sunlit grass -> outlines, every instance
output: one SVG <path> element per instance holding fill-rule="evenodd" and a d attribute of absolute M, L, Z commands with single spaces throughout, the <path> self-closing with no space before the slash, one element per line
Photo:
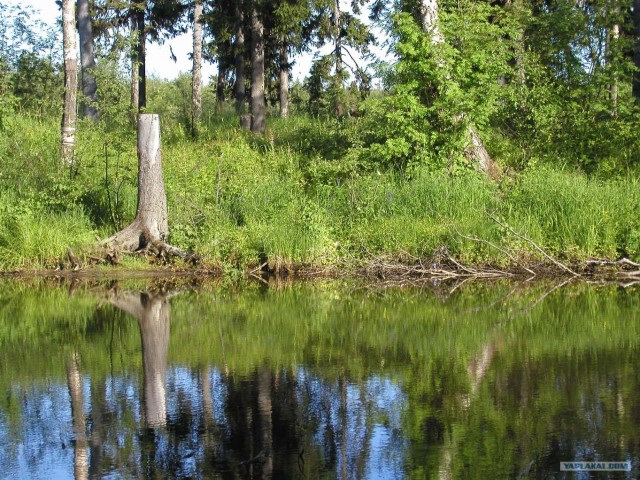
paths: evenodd
<path fill-rule="evenodd" d="M 617 258 L 624 255 L 637 259 L 640 254 L 640 191 L 637 179 L 628 176 L 604 181 L 569 171 L 539 166 L 494 182 L 472 172 L 453 174 L 415 167 L 403 172 L 381 171 L 349 154 L 350 123 L 296 116 L 287 120 L 273 118 L 263 139 L 240 130 L 237 113 L 228 105 L 205 122 L 196 141 L 167 121 L 163 122 L 163 164 L 170 219 L 170 241 L 180 247 L 198 252 L 206 262 L 240 270 L 269 260 L 288 265 L 299 263 L 314 265 L 336 264 L 343 258 L 367 259 L 380 254 L 406 261 L 428 257 L 442 247 L 464 262 L 508 265 L 511 261 L 499 248 L 521 258 L 541 258 L 532 245 L 496 223 L 493 217 L 561 259 L 579 260 L 591 257 Z M 0 269 L 50 266 L 71 246 L 93 244 L 96 231 L 102 238 L 127 224 L 135 214 L 137 165 L 134 134 L 81 124 L 76 162 L 70 170 L 57 160 L 58 121 L 23 116 L 0 138 L 2 210 L 0 240 Z"/>

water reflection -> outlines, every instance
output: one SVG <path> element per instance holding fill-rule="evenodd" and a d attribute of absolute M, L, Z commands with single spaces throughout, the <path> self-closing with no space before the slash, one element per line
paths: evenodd
<path fill-rule="evenodd" d="M 515 295 L 511 285 L 488 287 L 464 287 L 448 298 L 421 291 L 345 293 L 343 289 L 297 287 L 236 291 L 216 290 L 197 293 L 156 288 L 139 291 L 113 288 L 96 296 L 95 291 L 20 291 L 21 296 L 0 297 L 0 450 L 0 472 L 10 478 L 462 478 L 532 478 L 557 476 L 560 460 L 600 459 L 633 461 L 634 471 L 611 478 L 634 478 L 640 449 L 640 374 L 636 368 L 640 335 L 639 297 L 617 289 L 526 289 Z"/>
<path fill-rule="evenodd" d="M 169 321 L 170 315 L 170 309 L 168 299 L 170 295 L 165 292 L 119 292 L 111 296 L 110 301 L 113 305 L 132 316 L 136 319 L 139 325 L 142 344 L 144 391 L 143 403 L 145 423 L 148 428 L 162 427 L 166 425 L 166 385 L 167 363 L 170 329 Z"/>

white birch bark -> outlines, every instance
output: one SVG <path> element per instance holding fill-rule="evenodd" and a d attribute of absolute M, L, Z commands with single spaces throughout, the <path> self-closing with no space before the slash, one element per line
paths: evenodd
<path fill-rule="evenodd" d="M 202 25 L 201 20 L 203 9 L 201 0 L 196 0 L 194 8 L 193 31 L 193 56 L 192 79 L 192 103 L 193 121 L 194 127 L 200 122 L 202 113 L 202 75 L 201 71 L 202 67 Z"/>
<path fill-rule="evenodd" d="M 65 76 L 64 106 L 61 129 L 61 155 L 64 162 L 70 165 L 73 163 L 76 141 L 77 105 L 78 71 L 78 57 L 76 35 L 76 25 L 75 0 L 63 0 L 63 44 Z"/>

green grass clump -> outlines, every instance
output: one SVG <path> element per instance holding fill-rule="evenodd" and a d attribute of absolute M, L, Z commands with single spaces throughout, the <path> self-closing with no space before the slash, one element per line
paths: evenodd
<path fill-rule="evenodd" d="M 2 194 L 0 198 L 0 268 L 4 269 L 15 268 L 41 268 L 55 266 L 55 260 L 62 258 L 68 248 L 76 248 L 95 241 L 94 232 L 88 219 L 80 207 L 75 206 L 62 213 L 55 213 L 27 208 L 10 195 Z"/>
<path fill-rule="evenodd" d="M 524 172 L 518 177 L 514 186 L 506 193 L 501 210 L 511 227 L 544 245 L 549 252 L 557 256 L 574 259 L 595 256 L 614 258 L 621 255 L 637 257 L 640 252 L 640 195 L 637 178 L 622 178 L 604 181 L 596 178 L 589 178 L 583 174 L 542 167 Z"/>

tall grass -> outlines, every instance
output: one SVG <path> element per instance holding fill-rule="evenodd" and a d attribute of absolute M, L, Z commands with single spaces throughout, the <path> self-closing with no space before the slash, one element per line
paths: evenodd
<path fill-rule="evenodd" d="M 418 169 L 400 173 L 379 170 L 373 165 L 363 165 L 348 153 L 350 138 L 349 124 L 299 117 L 271 122 L 266 138 L 256 138 L 239 128 L 238 118 L 231 108 L 224 108 L 201 128 L 197 141 L 168 121 L 163 122 L 163 163 L 170 218 L 170 242 L 198 252 L 209 262 L 240 268 L 263 263 L 328 265 L 346 257 L 365 258 L 380 254 L 406 261 L 429 256 L 442 246 L 463 262 L 505 264 L 510 260 L 491 244 L 527 259 L 538 255 L 532 246 L 491 220 L 490 214 L 556 256 L 573 260 L 595 257 L 640 256 L 640 192 L 637 178 L 623 177 L 605 181 L 572 172 L 540 166 L 496 183 L 472 172 L 454 175 Z M 134 134 L 130 131 L 110 131 L 107 127 L 82 125 L 75 166 L 70 170 L 57 160 L 58 122 L 24 116 L 0 140 L 0 269 L 52 266 L 69 246 L 92 245 L 96 231 L 104 236 L 125 225 L 134 216 L 137 166 Z"/>

